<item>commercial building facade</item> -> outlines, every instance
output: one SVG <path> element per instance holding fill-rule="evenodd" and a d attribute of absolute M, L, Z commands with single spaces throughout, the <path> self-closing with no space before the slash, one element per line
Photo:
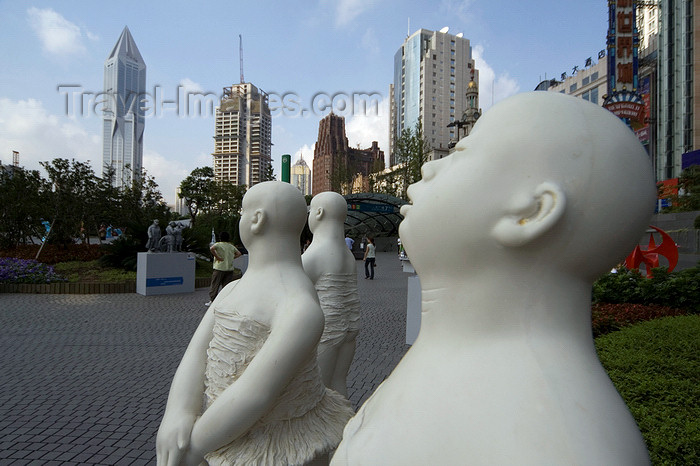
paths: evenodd
<path fill-rule="evenodd" d="M 371 147 L 367 149 L 356 149 L 349 147 L 345 131 L 345 118 L 331 113 L 319 122 L 318 138 L 315 145 L 313 164 L 312 191 L 313 195 L 326 191 L 334 191 L 344 194 L 367 191 L 369 187 L 369 173 L 384 170 L 384 152 L 379 149 L 377 141 L 373 141 Z M 362 180 L 357 184 L 358 177 Z"/>
<path fill-rule="evenodd" d="M 144 105 L 142 101 L 146 91 L 146 65 L 128 28 L 126 26 L 104 64 L 103 145 L 103 173 L 107 173 L 110 169 L 114 170 L 113 185 L 117 187 L 130 187 L 135 178 L 141 176 L 143 153 L 143 140 L 145 125 Z"/>
<path fill-rule="evenodd" d="M 224 181 L 239 185 L 246 185 L 250 187 L 264 180 L 267 172 L 271 169 L 271 116 L 267 94 L 250 83 L 242 83 L 224 88 L 220 105 L 215 112 L 215 127 L 213 161 L 214 174 L 217 181 Z"/>
<path fill-rule="evenodd" d="M 603 53 L 598 62 L 579 70 L 574 74 L 567 77 L 562 81 L 551 80 L 547 82 L 547 90 L 551 92 L 558 92 L 582 98 L 591 102 L 597 105 L 602 105 L 604 97 L 607 91 L 607 58 Z"/>
<path fill-rule="evenodd" d="M 660 5 L 660 13 L 658 74 L 658 134 L 656 176 L 659 181 L 678 177 L 684 168 L 695 160 L 700 162 L 700 157 L 697 152 L 700 148 L 700 79 L 696 79 L 700 66 L 700 37 L 696 31 L 700 31 L 700 0 L 664 0 Z"/>

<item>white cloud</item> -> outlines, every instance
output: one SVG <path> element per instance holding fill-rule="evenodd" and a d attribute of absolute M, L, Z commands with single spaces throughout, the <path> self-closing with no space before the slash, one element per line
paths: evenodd
<path fill-rule="evenodd" d="M 43 49 L 50 54 L 60 56 L 79 55 L 84 53 L 86 49 L 83 44 L 81 31 L 79 27 L 66 19 L 60 14 L 50 8 L 44 9 L 40 9 L 33 7 L 27 10 L 29 24 L 36 33 L 42 44 Z M 96 37 L 92 33 L 86 32 L 87 37 L 92 38 Z"/>
<path fill-rule="evenodd" d="M 482 45 L 477 45 L 472 48 L 472 56 L 475 62 L 475 66 L 479 73 L 479 101 L 480 107 L 484 110 L 488 109 L 491 105 L 507 97 L 518 93 L 520 88 L 518 82 L 506 73 L 497 76 L 494 70 L 483 58 L 484 49 Z"/>
<path fill-rule="evenodd" d="M 474 20 L 474 15 L 472 14 L 471 7 L 475 0 L 443 0 L 440 5 L 440 10 L 444 13 L 447 18 L 454 16 L 463 23 L 469 23 Z"/>
<path fill-rule="evenodd" d="M 307 144 L 305 144 L 296 151 L 291 161 L 292 166 L 294 164 L 303 156 L 305 161 L 313 173 L 313 159 L 315 147 L 315 142 L 310 146 Z"/>
<path fill-rule="evenodd" d="M 341 0 L 337 2 L 336 13 L 336 26 L 344 26 L 349 24 L 357 17 L 365 11 L 371 8 L 378 0 Z"/>
<path fill-rule="evenodd" d="M 0 160 L 4 164 L 11 164 L 12 150 L 20 152 L 20 165 L 28 169 L 38 169 L 46 176 L 39 162 L 50 161 L 57 158 L 75 159 L 82 162 L 90 162 L 95 173 L 100 176 L 102 172 L 102 138 L 100 134 L 90 133 L 75 120 L 67 117 L 50 114 L 38 100 L 32 99 L 16 101 L 0 97 Z M 166 201 L 174 204 L 176 187 L 190 172 L 193 167 L 187 167 L 179 161 L 167 159 L 156 151 L 145 148 L 144 153 L 143 164 L 149 174 L 154 177 Z M 195 158 L 197 167 L 211 164 L 210 156 L 203 152 Z"/>
<path fill-rule="evenodd" d="M 143 165 L 149 175 L 153 177 L 158 185 L 161 193 L 168 204 L 174 205 L 177 187 L 180 185 L 181 181 L 189 175 L 192 169 L 187 167 L 178 161 L 167 159 L 156 151 L 150 149 L 144 148 Z M 207 165 L 212 161 L 209 160 Z"/>
<path fill-rule="evenodd" d="M 98 134 L 90 133 L 76 121 L 67 117 L 52 115 L 45 109 L 40 101 L 33 99 L 16 101 L 0 97 L 0 159 L 5 163 L 11 163 L 10 155 L 13 150 L 20 151 L 20 165 L 30 169 L 41 169 L 39 162 L 52 160 L 58 158 L 74 159 L 84 162 L 89 161 L 97 174 L 101 174 L 101 138 Z"/>
<path fill-rule="evenodd" d="M 362 38 L 362 45 L 369 53 L 377 55 L 380 52 L 379 43 L 374 29 L 370 28 L 365 31 L 365 32 Z"/>
<path fill-rule="evenodd" d="M 204 152 L 200 152 L 195 158 L 195 166 L 198 167 L 202 167 L 207 165 L 211 165 L 213 162 L 211 153 Z"/>
<path fill-rule="evenodd" d="M 204 91 L 201 85 L 188 78 L 185 78 L 180 81 L 179 85 L 183 88 L 185 93 L 200 93 L 204 92 Z"/>
<path fill-rule="evenodd" d="M 346 132 L 349 146 L 355 147 L 359 144 L 361 148 L 365 149 L 370 147 L 373 141 L 378 141 L 379 148 L 385 152 L 385 157 L 388 157 L 389 147 L 389 97 L 384 97 L 378 106 L 378 111 L 368 111 L 363 114 L 356 114 L 350 117 L 346 117 Z"/>

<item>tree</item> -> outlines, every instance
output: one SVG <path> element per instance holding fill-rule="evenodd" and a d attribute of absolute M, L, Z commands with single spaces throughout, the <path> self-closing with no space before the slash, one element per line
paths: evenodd
<path fill-rule="evenodd" d="M 261 182 L 268 181 L 274 181 L 276 180 L 276 176 L 274 172 L 274 169 L 271 163 L 266 165 L 261 175 Z"/>
<path fill-rule="evenodd" d="M 158 219 L 161 225 L 165 226 L 171 218 L 171 213 L 164 200 L 155 179 L 143 169 L 140 176 L 133 178 L 133 184 L 129 187 L 123 189 L 121 193 L 118 213 L 109 219 L 110 223 L 123 226 L 144 245 L 147 235 L 147 229 L 154 219 Z"/>
<path fill-rule="evenodd" d="M 681 210 L 690 211 L 700 210 L 700 165 L 694 165 L 684 169 L 679 178 L 679 193 L 678 202 Z"/>
<path fill-rule="evenodd" d="M 180 184 L 180 196 L 184 201 L 190 215 L 191 221 L 194 226 L 197 215 L 201 212 L 207 212 L 212 206 L 215 187 L 213 168 L 206 166 L 194 169 Z"/>
<path fill-rule="evenodd" d="M 678 179 L 677 192 L 671 191 L 671 188 L 660 183 L 657 186 L 659 198 L 671 199 L 672 206 L 665 211 L 678 212 L 700 210 L 700 165 L 694 165 L 684 169 Z"/>
<path fill-rule="evenodd" d="M 396 197 L 401 197 L 404 187 L 404 176 L 405 178 L 404 167 L 401 165 L 397 165 L 386 173 L 376 175 L 372 177 L 371 192 L 381 193 Z"/>
<path fill-rule="evenodd" d="M 37 170 L 26 170 L 20 167 L 0 168 L 0 248 L 13 248 L 22 243 L 26 243 L 26 239 L 35 236 L 40 236 L 44 229 L 41 223 L 41 218 L 47 216 L 47 194 L 50 190 L 48 183 L 42 178 Z"/>
<path fill-rule="evenodd" d="M 422 125 L 419 121 L 414 128 L 404 128 L 401 133 L 400 137 L 396 140 L 395 153 L 395 158 L 397 162 L 397 166 L 387 173 L 377 177 L 377 180 L 373 186 L 377 191 L 405 199 L 407 199 L 406 191 L 409 185 L 420 181 L 421 177 L 421 166 L 428 161 L 429 153 L 429 146 L 427 140 L 423 135 Z"/>
<path fill-rule="evenodd" d="M 331 190 L 339 193 L 343 195 L 350 194 L 352 190 L 352 183 L 356 171 L 354 166 L 348 162 L 347 154 L 343 152 L 337 152 L 331 172 L 327 175 L 330 181 Z"/>
<path fill-rule="evenodd" d="M 79 237 L 84 224 L 94 215 L 93 207 L 96 194 L 97 179 L 92 169 L 88 163 L 60 158 L 56 158 L 50 162 L 39 162 L 47 172 L 51 188 L 50 203 L 50 220 L 53 225 L 47 241 L 53 243 L 65 245 L 74 243 L 75 238 Z"/>
<path fill-rule="evenodd" d="M 242 199 L 246 191 L 246 185 L 235 185 L 226 181 L 215 182 L 212 191 L 212 211 L 220 216 L 238 216 L 242 203 Z"/>
<path fill-rule="evenodd" d="M 427 141 L 424 136 L 420 120 L 416 125 L 414 129 L 408 128 L 402 130 L 401 135 L 396 142 L 396 158 L 397 162 L 404 165 L 404 172 L 405 182 L 400 197 L 406 198 L 406 191 L 409 185 L 420 181 L 421 177 L 421 167 L 428 160 L 429 148 Z"/>

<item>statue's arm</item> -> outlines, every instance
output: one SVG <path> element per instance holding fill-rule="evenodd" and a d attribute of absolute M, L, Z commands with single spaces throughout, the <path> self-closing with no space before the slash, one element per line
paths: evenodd
<path fill-rule="evenodd" d="M 173 379 L 169 394 L 164 416 L 157 434 L 156 445 L 158 466 L 178 465 L 181 457 L 189 445 L 191 431 L 197 417 L 200 413 L 203 399 L 206 359 L 206 352 L 212 337 L 214 318 L 212 305 L 206 313 L 191 340 Z"/>
<path fill-rule="evenodd" d="M 270 409 L 301 365 L 315 349 L 323 329 L 323 315 L 318 304 L 313 299 L 305 298 L 302 303 L 295 299 L 295 304 L 285 303 L 285 309 L 281 309 L 266 341 L 240 377 L 224 391 L 196 422 L 192 431 L 189 455 L 193 458 L 198 458 L 229 443 L 242 435 L 250 429 L 260 417 Z"/>
<path fill-rule="evenodd" d="M 305 253 L 301 255 L 303 268 L 306 274 L 315 285 L 317 281 L 320 276 L 320 272 L 319 261 L 315 253 L 315 249 L 309 247 Z"/>

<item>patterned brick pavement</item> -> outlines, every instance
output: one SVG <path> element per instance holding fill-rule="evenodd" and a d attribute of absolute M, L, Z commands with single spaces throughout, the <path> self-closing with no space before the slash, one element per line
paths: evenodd
<path fill-rule="evenodd" d="M 206 309 L 203 304 L 208 298 L 206 289 L 199 289 L 193 294 L 145 297 L 137 294 L 67 295 L 0 294 L 0 465 L 66 465 L 89 464 L 114 465 L 145 465 L 155 463 L 155 436 L 164 408 L 170 382 L 190 338 Z M 363 264 L 358 260 L 358 284 L 362 306 L 362 328 L 348 382 L 350 399 L 355 407 L 361 405 L 395 366 L 408 348 L 405 344 L 406 277 L 394 253 L 378 253 L 375 280 L 364 280 Z"/>

